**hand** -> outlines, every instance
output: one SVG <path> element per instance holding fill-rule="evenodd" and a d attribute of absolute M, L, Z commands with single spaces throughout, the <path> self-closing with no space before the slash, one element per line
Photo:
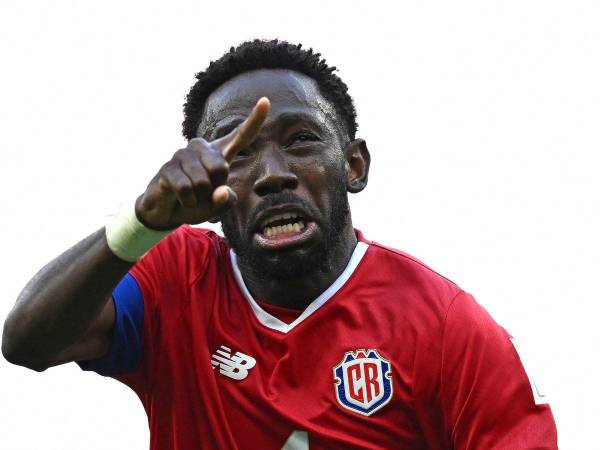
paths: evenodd
<path fill-rule="evenodd" d="M 270 109 L 270 103 L 267 97 L 259 99 L 248 118 L 228 135 L 210 142 L 200 138 L 191 139 L 187 147 L 179 150 L 173 155 L 172 159 L 163 166 L 152 180 L 144 193 L 136 201 L 135 211 L 139 220 L 151 229 L 161 230 L 172 229 L 184 224 L 196 224 L 204 222 L 221 214 L 237 200 L 235 192 L 226 184 L 229 172 L 229 164 L 236 153 L 252 144 L 261 128 Z"/>

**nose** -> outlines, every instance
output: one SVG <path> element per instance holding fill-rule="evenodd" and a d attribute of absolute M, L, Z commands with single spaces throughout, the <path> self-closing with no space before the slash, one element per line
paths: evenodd
<path fill-rule="evenodd" d="M 282 192 L 285 189 L 294 190 L 298 185 L 298 180 L 296 175 L 290 171 L 284 157 L 279 149 L 273 148 L 261 151 L 261 159 L 259 163 L 262 171 L 254 184 L 254 192 L 261 197 L 269 194 Z"/>

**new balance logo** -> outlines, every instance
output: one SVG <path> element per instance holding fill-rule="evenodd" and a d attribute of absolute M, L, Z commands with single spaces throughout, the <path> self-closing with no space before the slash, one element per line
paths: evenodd
<path fill-rule="evenodd" d="M 211 361 L 213 370 L 219 367 L 221 374 L 233 379 L 238 380 L 245 379 L 248 375 L 248 371 L 256 365 L 256 360 L 250 356 L 240 352 L 231 353 L 231 349 L 223 345 L 211 356 Z"/>

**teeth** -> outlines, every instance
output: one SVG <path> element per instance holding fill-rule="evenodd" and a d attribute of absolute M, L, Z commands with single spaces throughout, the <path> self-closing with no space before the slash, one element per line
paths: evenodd
<path fill-rule="evenodd" d="M 297 214 L 293 213 L 286 213 L 282 214 L 278 214 L 273 216 L 269 218 L 269 222 L 264 225 L 268 227 L 268 224 L 280 220 L 285 220 L 294 219 L 298 217 Z"/>
<path fill-rule="evenodd" d="M 280 234 L 287 233 L 299 232 L 305 228 L 305 224 L 301 221 L 291 224 L 287 224 L 280 226 L 269 227 L 267 226 L 263 228 L 263 235 L 268 237 L 275 236 Z M 294 216 L 290 216 L 291 219 Z"/>

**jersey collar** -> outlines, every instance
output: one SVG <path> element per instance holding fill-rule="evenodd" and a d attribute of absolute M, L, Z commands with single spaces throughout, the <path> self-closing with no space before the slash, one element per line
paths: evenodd
<path fill-rule="evenodd" d="M 260 323 L 266 327 L 286 334 L 298 325 L 322 306 L 330 299 L 344 286 L 359 264 L 366 252 L 369 246 L 366 242 L 359 241 L 356 246 L 346 267 L 337 279 L 321 294 L 313 301 L 308 306 L 296 320 L 288 324 L 275 317 L 263 309 L 252 296 L 245 283 L 237 263 L 237 256 L 231 248 L 230 253 L 230 258 L 235 279 L 240 289 L 244 295 L 257 319 Z"/>

